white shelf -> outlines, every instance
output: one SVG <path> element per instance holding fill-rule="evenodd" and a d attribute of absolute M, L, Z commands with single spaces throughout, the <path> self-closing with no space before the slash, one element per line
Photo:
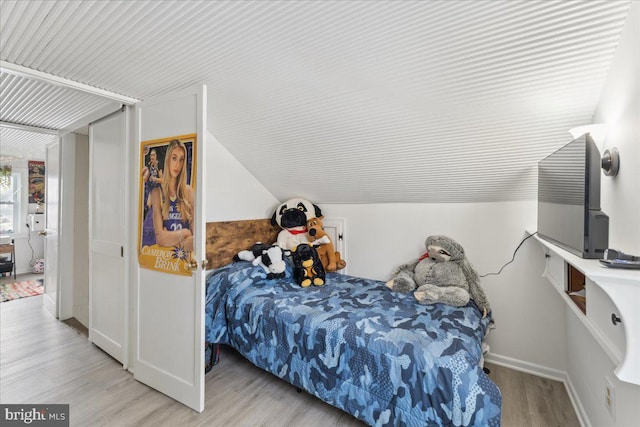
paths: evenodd
<path fill-rule="evenodd" d="M 28 220 L 28 224 L 31 232 L 36 231 L 42 231 L 46 228 L 44 227 L 45 221 L 44 214 L 40 213 L 32 213 L 27 215 Z"/>
<path fill-rule="evenodd" d="M 615 346 L 603 331 L 578 310 L 564 292 L 564 284 L 559 283 L 549 274 L 545 270 L 545 276 L 560 293 L 565 301 L 569 305 L 608 355 L 617 365 L 614 373 L 622 381 L 640 385 L 640 270 L 629 270 L 604 267 L 598 260 L 583 259 L 541 238 L 534 236 L 544 248 L 558 256 L 581 272 L 604 292 L 611 300 L 619 312 L 619 316 L 622 320 L 626 344 L 624 351 Z"/>

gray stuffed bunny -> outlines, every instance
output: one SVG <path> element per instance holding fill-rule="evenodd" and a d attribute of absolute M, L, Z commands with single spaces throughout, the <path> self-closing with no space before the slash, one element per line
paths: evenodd
<path fill-rule="evenodd" d="M 399 267 L 394 272 L 394 277 L 385 285 L 396 292 L 410 292 L 415 290 L 414 295 L 420 303 L 425 304 L 440 302 L 455 306 L 465 306 L 472 298 L 483 312 L 483 318 L 490 308 L 488 300 L 480 285 L 478 275 L 466 258 L 462 246 L 452 239 L 446 236 L 429 236 L 426 240 L 427 254 L 419 259 Z"/>

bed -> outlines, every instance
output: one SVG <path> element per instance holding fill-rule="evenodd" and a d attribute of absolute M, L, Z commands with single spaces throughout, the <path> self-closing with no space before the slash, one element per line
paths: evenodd
<path fill-rule="evenodd" d="M 461 308 L 441 304 L 419 305 L 412 295 L 392 292 L 382 282 L 335 273 L 328 273 L 325 286 L 302 288 L 293 281 L 291 263 L 287 267 L 285 278 L 267 280 L 264 270 L 241 261 L 218 267 L 207 278 L 205 337 L 207 342 L 230 345 L 255 365 L 339 408 L 372 426 L 428 426 L 432 425 L 485 426 L 501 425 L 501 392 L 481 368 L 481 342 L 490 324 L 490 315 L 482 319 L 480 310 L 473 302 Z"/>

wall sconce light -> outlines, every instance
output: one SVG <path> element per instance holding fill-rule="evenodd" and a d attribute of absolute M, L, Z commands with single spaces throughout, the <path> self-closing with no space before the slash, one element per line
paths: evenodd
<path fill-rule="evenodd" d="M 614 177 L 618 174 L 619 168 L 619 153 L 618 148 L 614 147 L 605 151 L 601 159 L 601 166 L 606 176 L 610 176 Z"/>
<path fill-rule="evenodd" d="M 607 133 L 607 127 L 603 124 L 592 124 L 588 125 L 580 126 L 570 129 L 569 132 L 574 139 L 575 139 L 587 133 L 589 133 L 600 151 L 602 152 L 605 138 Z M 601 167 L 605 175 L 608 176 L 614 177 L 618 174 L 620 161 L 618 148 L 606 149 L 601 158 Z"/>

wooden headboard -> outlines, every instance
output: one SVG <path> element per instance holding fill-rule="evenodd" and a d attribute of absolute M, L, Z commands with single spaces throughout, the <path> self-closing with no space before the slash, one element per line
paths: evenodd
<path fill-rule="evenodd" d="M 224 221 L 222 222 L 210 222 L 206 224 L 206 256 L 208 263 L 207 269 L 211 269 L 218 268 L 232 262 L 233 256 L 242 250 L 250 249 L 253 244 L 257 242 L 262 242 L 266 244 L 270 244 L 276 241 L 280 228 L 272 225 L 270 219 L 256 219 L 254 220 Z"/>

